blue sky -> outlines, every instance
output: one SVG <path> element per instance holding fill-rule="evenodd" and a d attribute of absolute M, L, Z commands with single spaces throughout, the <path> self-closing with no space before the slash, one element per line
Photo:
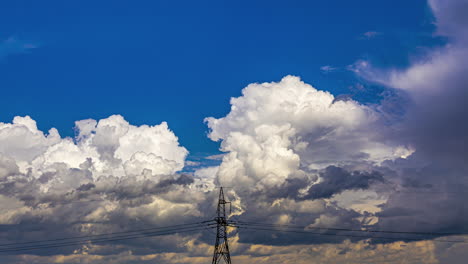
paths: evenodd
<path fill-rule="evenodd" d="M 195 156 L 216 153 L 219 146 L 206 137 L 207 128 L 202 119 L 209 116 L 220 117 L 229 112 L 229 99 L 240 95 L 241 89 L 251 82 L 277 81 L 289 74 L 300 76 L 306 82 L 336 95 L 353 93 L 348 89 L 357 83 L 356 79 L 345 67 L 360 59 L 366 59 L 380 66 L 403 66 L 424 47 L 436 45 L 442 42 L 431 35 L 434 29 L 432 15 L 426 1 L 360 1 L 359 5 L 349 0 L 332 1 L 137 1 L 5 1 L 0 4 L 0 85 L 3 100 L 0 106 L 0 121 L 10 122 L 15 115 L 30 115 L 43 131 L 55 126 L 63 136 L 73 136 L 74 121 L 88 118 L 99 119 L 114 114 L 122 114 L 131 124 L 155 124 L 166 121 L 185 147 Z M 378 100 L 378 96 L 374 93 L 355 96 L 359 100 Z M 320 67 L 329 65 L 333 71 L 326 74 Z"/>

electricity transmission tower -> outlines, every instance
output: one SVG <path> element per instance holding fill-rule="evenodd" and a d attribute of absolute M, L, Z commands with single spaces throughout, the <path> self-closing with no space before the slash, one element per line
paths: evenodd
<path fill-rule="evenodd" d="M 212 264 L 216 264 L 220 263 L 221 259 L 224 259 L 225 263 L 231 264 L 230 254 L 229 249 L 227 235 L 227 227 L 228 225 L 226 217 L 225 205 L 231 202 L 227 202 L 224 197 L 223 189 L 224 188 L 220 187 L 219 199 L 217 209 L 217 216 L 215 220 L 217 224 L 217 231 L 213 257 Z"/>

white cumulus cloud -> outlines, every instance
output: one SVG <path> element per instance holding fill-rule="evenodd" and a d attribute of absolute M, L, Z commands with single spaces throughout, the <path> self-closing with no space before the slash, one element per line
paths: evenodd
<path fill-rule="evenodd" d="M 169 175 L 181 170 L 188 152 L 185 148 L 179 146 L 178 139 L 165 122 L 155 126 L 144 125 L 140 126 L 134 126 L 128 123 L 122 116 L 116 115 L 97 121 L 90 119 L 76 122 L 77 137 L 75 139 L 69 138 L 61 138 L 57 130 L 53 127 L 47 134 L 37 129 L 35 121 L 28 116 L 24 117 L 15 117 L 12 123 L 0 123 L 0 155 L 5 159 L 12 159 L 22 173 L 32 172 L 35 177 L 40 177 L 43 173 L 57 171 L 57 165 L 69 169 L 78 168 L 85 168 L 90 170 L 92 179 L 96 179 L 101 176 L 111 175 L 115 177 L 146 175 L 146 176 Z"/>
<path fill-rule="evenodd" d="M 330 165 L 343 165 L 361 163 L 377 164 L 381 161 L 396 158 L 396 147 L 386 145 L 380 141 L 378 133 L 379 118 L 372 109 L 351 100 L 344 101 L 338 100 L 328 92 L 318 90 L 293 76 L 287 76 L 277 83 L 252 84 L 243 89 L 241 97 L 231 99 L 231 110 L 226 117 L 205 119 L 211 131 L 209 136 L 212 140 L 221 141 L 221 150 L 228 153 L 224 156 L 218 174 L 220 183 L 227 186 L 237 186 L 241 188 L 256 188 L 261 189 L 281 185 L 289 178 L 312 177 L 310 171 L 324 168 Z"/>

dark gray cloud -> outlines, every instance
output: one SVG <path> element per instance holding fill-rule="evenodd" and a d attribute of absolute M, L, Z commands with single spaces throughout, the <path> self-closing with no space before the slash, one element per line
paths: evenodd
<path fill-rule="evenodd" d="M 438 33 L 445 36 L 449 36 L 456 40 L 460 40 L 461 39 L 465 40 L 468 34 L 468 30 L 466 26 L 468 23 L 468 18 L 466 15 L 468 11 L 468 1 L 464 0 L 429 0 L 430 5 L 435 15 L 437 29 Z"/>
<path fill-rule="evenodd" d="M 93 180 L 89 167 L 79 168 L 69 168 L 63 164 L 54 165 L 57 170 L 47 172 L 34 176 L 30 173 L 21 173 L 13 160 L 0 155 L 1 166 L 0 189 L 1 209 L 4 214 L 0 228 L 0 244 L 68 237 L 136 230 L 151 227 L 195 222 L 206 219 L 206 212 L 199 211 L 197 206 L 205 198 L 201 191 L 187 192 L 187 186 L 193 183 L 193 176 L 186 174 L 160 175 L 157 179 L 143 179 L 133 176 L 123 178 L 111 176 L 103 176 Z M 94 250 L 97 255 L 116 254 L 130 250 L 136 254 L 148 254 L 156 252 L 176 251 L 181 250 L 178 246 L 180 240 L 170 237 L 163 237 L 109 242 Z M 64 247 L 28 251 L 29 254 L 42 255 L 71 254 L 82 246 Z M 206 207 L 206 210 L 214 211 L 214 208 Z M 21 254 L 24 252 L 16 252 L 12 254 Z M 171 207 L 169 212 L 166 207 Z M 177 216 L 177 222 L 173 221 Z"/>
<path fill-rule="evenodd" d="M 402 120 L 396 123 L 394 130 L 387 134 L 387 138 L 413 147 L 416 151 L 407 159 L 398 159 L 394 161 L 386 161 L 383 165 L 393 172 L 390 180 L 398 185 L 398 191 L 391 193 L 387 202 L 378 215 L 379 221 L 375 228 L 443 232 L 466 232 L 468 219 L 467 208 L 465 202 L 468 198 L 468 141 L 468 109 L 466 105 L 468 98 L 468 21 L 466 14 L 468 8 L 468 0 L 430 0 L 430 5 L 434 12 L 438 34 L 450 37 L 449 43 L 444 47 L 433 50 L 423 61 L 414 63 L 404 72 L 389 72 L 385 78 L 381 73 L 374 81 L 382 82 L 401 91 L 407 98 Z M 383 112 L 393 109 L 399 105 L 389 105 Z"/>
<path fill-rule="evenodd" d="M 308 191 L 304 199 L 312 199 L 329 198 L 336 194 L 340 193 L 346 190 L 357 190 L 368 189 L 373 183 L 384 183 L 384 176 L 378 171 L 367 172 L 363 171 L 348 171 L 342 168 L 334 166 L 329 166 L 321 172 L 320 171 L 321 182 L 312 186 Z"/>
<path fill-rule="evenodd" d="M 367 190 L 374 184 L 381 183 L 385 183 L 384 174 L 380 171 L 384 171 L 383 169 L 370 171 L 347 170 L 347 169 L 335 166 L 329 166 L 324 169 L 314 173 L 318 175 L 311 174 L 287 178 L 281 185 L 265 190 L 253 192 L 251 196 L 259 196 L 263 195 L 273 198 L 271 199 L 288 198 L 299 200 L 320 199 L 330 198 L 333 196 L 347 190 Z M 312 186 L 307 189 L 305 194 L 301 191 L 308 186 Z"/>

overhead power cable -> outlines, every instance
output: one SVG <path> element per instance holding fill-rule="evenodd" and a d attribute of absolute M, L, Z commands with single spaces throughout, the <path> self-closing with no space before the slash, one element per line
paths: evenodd
<path fill-rule="evenodd" d="M 72 245 L 79 244 L 96 243 L 130 239 L 142 237 L 163 235 L 168 234 L 172 234 L 189 231 L 201 230 L 207 226 L 209 221 L 205 221 L 196 223 L 175 225 L 163 227 L 159 227 L 136 230 L 132 230 L 120 232 L 107 233 L 94 235 L 80 236 L 61 238 L 53 239 L 22 242 L 5 244 L 0 245 L 0 252 L 24 250 L 53 247 Z"/>
<path fill-rule="evenodd" d="M 457 236 L 468 235 L 468 233 L 458 232 L 460 233 L 456 233 L 424 232 L 405 231 L 385 230 L 380 230 L 358 229 L 345 228 L 323 227 L 318 227 L 304 226 L 294 225 L 278 224 L 262 223 L 258 222 L 238 221 L 233 221 L 232 223 L 239 225 L 265 226 L 283 228 L 296 228 L 308 230 L 322 230 L 341 231 L 352 232 L 373 233 L 377 233 L 400 234 L 422 235 L 433 236 Z"/>
<path fill-rule="evenodd" d="M 106 236 L 119 234 L 136 233 L 143 232 L 154 231 L 171 228 L 189 226 L 199 225 L 207 223 L 212 221 L 204 221 L 200 222 L 196 222 L 184 224 L 175 225 L 159 227 L 148 228 L 144 229 L 130 230 L 118 232 L 104 233 L 92 235 L 76 236 L 69 237 L 59 238 L 44 240 L 29 241 L 4 244 L 0 244 L 0 249 L 2 248 L 1 247 L 18 245 L 27 244 L 38 243 L 58 241 L 66 240 L 81 239 L 85 239 L 98 238 L 102 236 Z"/>
<path fill-rule="evenodd" d="M 231 224 L 228 226 L 244 229 L 264 231 L 292 233 L 303 234 L 317 235 L 324 236 L 331 236 L 359 238 L 373 239 L 394 240 L 402 241 L 406 240 L 413 241 L 419 241 L 424 240 L 424 238 L 402 237 L 375 236 L 370 236 L 351 234 L 326 233 L 314 232 L 303 230 L 294 230 L 276 229 L 272 228 L 255 226 L 251 225 L 239 225 Z M 432 239 L 431 241 L 437 242 L 448 243 L 468 243 L 468 241 L 464 240 L 442 240 Z"/>
<path fill-rule="evenodd" d="M 65 242 L 44 244 L 40 244 L 20 247 L 16 247 L 4 248 L 0 249 L 0 253 L 6 252 L 23 251 L 40 249 L 61 247 L 81 245 L 90 244 L 95 244 L 126 240 L 133 239 L 149 237 L 168 235 L 180 233 L 192 232 L 197 231 L 203 231 L 205 227 L 201 226 L 196 227 L 180 228 L 161 231 L 155 232 L 149 232 L 132 235 L 120 236 L 111 237 L 107 238 L 93 239 L 77 241 Z"/>
<path fill-rule="evenodd" d="M 0 253 L 6 252 L 19 251 L 33 250 L 40 249 L 72 246 L 90 244 L 94 244 L 105 243 L 109 242 L 126 240 L 139 238 L 159 236 L 168 235 L 179 233 L 183 233 L 197 231 L 203 231 L 203 228 L 194 228 L 192 229 L 176 230 L 169 232 L 147 233 L 141 235 L 131 236 L 120 237 L 116 238 L 106 239 L 93 240 L 73 242 L 67 243 L 63 243 L 49 244 L 33 246 L 26 247 L 10 248 L 0 250 Z"/>

